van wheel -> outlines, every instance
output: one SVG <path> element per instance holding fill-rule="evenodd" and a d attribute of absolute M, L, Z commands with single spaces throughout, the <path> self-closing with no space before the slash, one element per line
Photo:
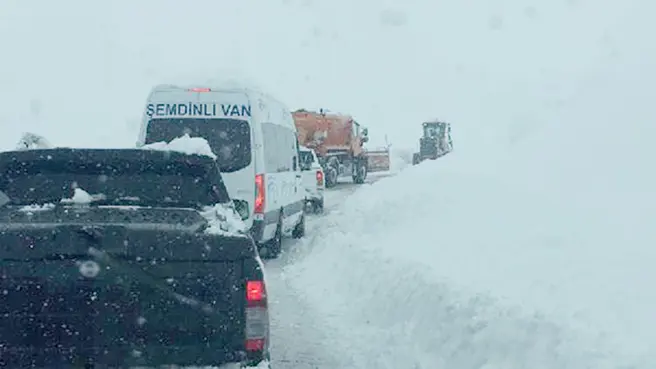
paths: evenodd
<path fill-rule="evenodd" d="M 298 224 L 297 224 L 292 232 L 292 237 L 296 239 L 304 238 L 305 234 L 305 213 L 303 212 L 301 216 L 301 218 Z"/>
<path fill-rule="evenodd" d="M 318 214 L 320 214 L 324 212 L 324 201 L 322 198 L 321 200 L 317 200 L 314 202 L 313 203 L 313 211 Z"/>
<path fill-rule="evenodd" d="M 282 231 L 283 217 L 281 212 L 278 222 L 275 233 L 273 238 L 265 242 L 262 249 L 266 250 L 265 255 L 266 259 L 272 259 L 276 258 L 280 255 L 282 248 Z"/>

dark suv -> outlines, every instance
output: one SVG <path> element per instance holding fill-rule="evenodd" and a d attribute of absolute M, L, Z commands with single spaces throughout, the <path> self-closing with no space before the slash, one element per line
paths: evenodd
<path fill-rule="evenodd" d="M 216 366 L 228 363 L 251 365 L 268 360 L 269 342 L 269 321 L 263 267 L 252 238 L 235 225 L 238 219 L 215 162 L 211 157 L 170 152 L 130 149 L 56 149 L 0 152 L 0 368 L 116 367 L 173 365 L 196 366 Z"/>

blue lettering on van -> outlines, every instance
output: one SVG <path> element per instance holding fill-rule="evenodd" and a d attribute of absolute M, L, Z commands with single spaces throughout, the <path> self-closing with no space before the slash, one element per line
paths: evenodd
<path fill-rule="evenodd" d="M 217 104 L 197 103 L 183 103 L 165 104 L 161 103 L 159 104 L 148 104 L 146 108 L 146 115 L 150 117 L 157 116 L 194 116 L 215 117 L 221 112 L 223 116 L 234 117 L 232 116 L 245 117 L 251 117 L 251 105 L 243 105 L 221 104 L 217 109 Z"/>
<path fill-rule="evenodd" d="M 251 105 L 241 105 L 221 104 L 221 110 L 225 116 L 246 116 L 251 117 Z"/>

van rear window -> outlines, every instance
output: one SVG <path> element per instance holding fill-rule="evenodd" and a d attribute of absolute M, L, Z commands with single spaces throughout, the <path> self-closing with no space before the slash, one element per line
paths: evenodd
<path fill-rule="evenodd" d="M 307 170 L 311 169 L 312 165 L 314 162 L 314 158 L 312 154 L 312 152 L 306 151 L 300 151 L 300 157 L 301 167 L 303 170 Z"/>
<path fill-rule="evenodd" d="M 242 120 L 226 119 L 180 118 L 168 118 L 164 119 L 153 119 L 148 123 L 145 140 L 146 144 L 165 141 L 167 142 L 187 134 L 192 137 L 200 137 L 205 138 L 218 158 L 218 163 L 222 172 L 227 173 L 237 171 L 250 165 L 252 160 L 251 149 L 250 127 L 248 122 Z"/>

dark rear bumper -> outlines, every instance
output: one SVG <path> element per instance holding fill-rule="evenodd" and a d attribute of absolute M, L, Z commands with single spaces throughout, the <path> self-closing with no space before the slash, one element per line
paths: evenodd
<path fill-rule="evenodd" d="M 0 367 L 10 369 L 26 368 L 35 369 L 83 368 L 90 364 L 96 368 L 155 367 L 172 365 L 205 367 L 223 365 L 229 363 L 239 363 L 243 362 L 241 355 L 238 357 L 232 353 L 217 351 L 212 347 L 201 347 L 196 345 L 184 347 L 179 346 L 171 347 L 160 346 L 148 348 L 147 354 L 136 350 L 130 352 L 112 351 L 108 352 L 105 347 L 87 348 L 83 354 L 74 350 L 58 349 L 54 348 L 43 350 L 22 347 L 3 350 L 0 362 Z"/>
<path fill-rule="evenodd" d="M 262 280 L 262 275 L 257 264 L 255 246 L 249 237 L 229 237 L 167 229 L 145 223 L 129 229 L 122 226 L 83 226 L 56 222 L 21 225 L 7 222 L 0 236 L 0 368 L 50 368 L 83 367 L 85 363 L 93 363 L 100 367 L 180 365 L 189 366 L 214 366 L 241 361 L 244 355 L 245 327 L 246 280 Z"/>
<path fill-rule="evenodd" d="M 243 308 L 225 303 L 236 300 L 231 295 L 234 290 L 225 281 L 211 278 L 176 279 L 173 283 L 161 282 L 170 286 L 168 290 L 145 283 L 138 283 L 118 274 L 106 275 L 100 280 L 78 279 L 73 283 L 71 275 L 63 274 L 61 280 L 44 280 L 40 278 L 0 279 L 0 291 L 7 291 L 0 295 L 0 368 L 51 368 L 82 367 L 88 362 L 100 367 L 153 366 L 168 365 L 201 366 L 215 366 L 244 360 Z M 205 304 L 205 311 L 192 303 L 202 299 Z M 26 268 L 31 263 L 21 263 Z"/>

